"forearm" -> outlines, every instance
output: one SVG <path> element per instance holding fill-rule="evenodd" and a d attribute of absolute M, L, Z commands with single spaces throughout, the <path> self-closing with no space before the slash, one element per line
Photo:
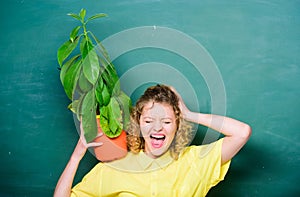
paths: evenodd
<path fill-rule="evenodd" d="M 237 120 L 227 117 L 218 115 L 208 114 L 199 113 L 193 112 L 189 112 L 185 115 L 185 119 L 191 122 L 192 122 L 203 125 L 221 133 L 229 137 L 233 136 L 234 137 L 246 137 L 249 135 L 248 131 L 250 126 L 246 124 Z"/>
<path fill-rule="evenodd" d="M 55 197 L 68 197 L 71 195 L 71 191 L 74 178 L 80 162 L 82 158 L 86 151 L 86 148 L 80 143 L 80 139 L 69 161 L 60 178 L 55 189 L 54 196 Z"/>

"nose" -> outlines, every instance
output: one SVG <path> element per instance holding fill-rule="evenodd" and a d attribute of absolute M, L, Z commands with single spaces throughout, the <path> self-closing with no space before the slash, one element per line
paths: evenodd
<path fill-rule="evenodd" d="M 153 128 L 155 130 L 153 131 L 158 131 L 162 130 L 162 125 L 160 121 L 156 121 Z"/>

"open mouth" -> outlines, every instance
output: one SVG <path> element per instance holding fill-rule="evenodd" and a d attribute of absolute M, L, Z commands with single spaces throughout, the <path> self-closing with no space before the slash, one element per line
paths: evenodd
<path fill-rule="evenodd" d="M 157 148 L 161 148 L 163 145 L 166 138 L 167 137 L 163 134 L 152 134 L 150 135 L 151 143 L 152 147 Z"/>

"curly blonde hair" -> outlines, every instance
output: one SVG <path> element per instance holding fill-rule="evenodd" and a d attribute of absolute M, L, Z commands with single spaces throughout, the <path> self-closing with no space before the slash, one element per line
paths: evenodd
<path fill-rule="evenodd" d="M 157 84 L 159 85 L 149 87 L 139 99 L 136 104 L 136 106 L 132 108 L 131 115 L 131 119 L 129 127 L 128 126 L 127 145 L 129 150 L 134 153 L 138 153 L 145 148 L 145 141 L 141 134 L 139 123 L 143 108 L 148 102 L 169 104 L 173 109 L 175 114 L 176 120 L 177 130 L 175 136 L 169 149 L 171 155 L 173 159 L 177 160 L 182 150 L 191 142 L 192 134 L 192 125 L 184 120 L 181 115 L 181 112 L 179 106 L 179 100 L 176 94 L 167 86 Z"/>

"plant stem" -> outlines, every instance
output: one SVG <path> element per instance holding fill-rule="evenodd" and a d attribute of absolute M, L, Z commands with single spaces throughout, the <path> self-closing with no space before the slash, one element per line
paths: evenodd
<path fill-rule="evenodd" d="M 88 37 L 88 34 L 86 28 L 86 23 L 82 20 L 81 22 L 82 24 L 84 35 L 87 41 Z"/>

